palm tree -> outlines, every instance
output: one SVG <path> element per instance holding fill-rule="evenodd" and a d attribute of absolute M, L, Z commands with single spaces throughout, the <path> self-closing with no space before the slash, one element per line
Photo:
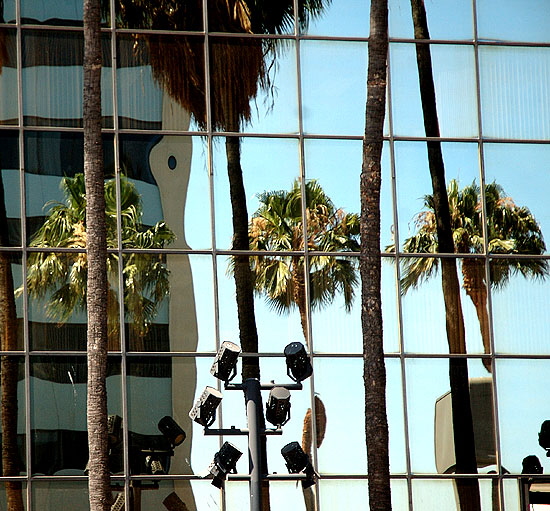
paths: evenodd
<path fill-rule="evenodd" d="M 260 205 L 249 224 L 249 237 L 250 249 L 256 251 L 289 251 L 304 252 L 306 242 L 308 250 L 324 252 L 358 251 L 359 215 L 346 213 L 341 209 L 337 209 L 316 180 L 307 181 L 304 186 L 305 190 L 306 239 L 304 234 L 301 181 L 296 180 L 289 191 L 284 190 L 265 192 L 258 195 Z M 304 257 L 299 255 L 266 256 L 256 255 L 249 258 L 254 280 L 254 288 L 257 294 L 265 295 L 267 302 L 277 312 L 284 313 L 296 307 L 299 311 L 304 339 L 307 339 L 307 307 Z M 310 256 L 309 276 L 310 288 L 310 304 L 313 309 L 328 305 L 342 292 L 346 310 L 350 311 L 354 296 L 354 289 L 357 284 L 357 268 L 356 259 L 346 259 L 323 255 Z M 319 397 L 315 395 L 315 428 L 319 448 L 324 438 L 326 423 L 326 414 L 324 405 Z M 302 448 L 307 454 L 311 455 L 313 425 L 312 409 L 308 409 L 304 421 Z M 316 509 L 312 487 L 303 490 L 307 511 Z"/>
<path fill-rule="evenodd" d="M 258 194 L 260 205 L 249 223 L 249 237 L 250 249 L 256 251 L 304 251 L 306 242 L 309 251 L 338 252 L 359 251 L 359 218 L 357 214 L 346 213 L 341 209 L 337 209 L 316 180 L 305 182 L 305 194 L 306 236 L 304 241 L 304 229 L 302 211 L 302 185 L 297 179 L 290 190 L 271 191 Z M 288 255 L 274 256 L 254 255 L 250 259 L 256 293 L 265 295 L 268 304 L 280 314 L 296 307 L 299 311 L 304 336 L 307 340 L 307 309 L 304 255 Z M 356 258 L 340 258 L 324 255 L 312 255 L 310 259 L 309 275 L 310 289 L 310 304 L 313 309 L 329 305 L 340 292 L 343 296 L 346 310 L 350 311 L 354 296 L 354 289 L 358 281 Z"/>
<path fill-rule="evenodd" d="M 391 511 L 391 499 L 389 457 L 389 436 L 386 407 L 386 374 L 384 360 L 381 287 L 380 222 L 381 161 L 383 142 L 383 131 L 386 103 L 388 35 L 388 0 L 371 0 L 370 19 L 370 32 L 368 52 L 367 93 L 365 128 L 362 153 L 362 168 L 360 184 L 361 210 L 361 248 L 360 271 L 362 288 L 361 297 L 361 315 L 363 339 L 365 402 L 365 428 L 367 449 L 369 504 L 371 511 Z"/>
<path fill-rule="evenodd" d="M 179 36 L 167 42 L 166 36 L 149 34 L 136 39 L 136 48 L 150 63 L 154 77 L 166 92 L 186 110 L 191 113 L 200 129 L 210 128 L 230 133 L 226 138 L 226 152 L 233 225 L 233 250 L 248 250 L 248 215 L 240 155 L 240 138 L 235 134 L 252 119 L 251 102 L 261 90 L 272 90 L 270 71 L 280 48 L 275 39 L 210 36 L 208 77 L 210 93 L 208 97 L 203 42 L 195 36 Z M 215 33 L 260 34 L 282 34 L 294 29 L 294 0 L 271 1 L 265 0 L 210 0 L 208 4 L 208 30 Z M 124 27 L 169 30 L 203 30 L 202 0 L 183 2 L 162 0 L 158 2 L 118 0 L 118 23 Z M 258 340 L 253 301 L 253 282 L 248 257 L 239 255 L 233 259 L 240 341 L 243 352 L 258 352 Z M 311 17 L 319 16 L 331 0 L 297 0 L 297 14 L 301 30 L 305 30 Z M 259 358 L 244 356 L 242 368 L 243 378 L 259 378 Z M 206 117 L 210 102 L 210 118 Z"/>
<path fill-rule="evenodd" d="M 417 66 L 425 132 L 426 137 L 431 138 L 427 142 L 428 162 L 432 186 L 439 253 L 454 253 L 453 234 L 445 182 L 445 167 L 441 148 L 438 116 L 429 41 L 430 39 L 425 8 L 423 0 L 411 0 L 411 7 L 416 45 Z M 465 357 L 450 357 L 449 362 L 449 380 L 451 392 L 453 433 L 456 468 L 457 473 L 477 473 L 477 467 L 467 361 Z M 443 258 L 441 263 L 442 281 L 442 290 L 444 301 L 447 338 L 450 354 L 466 354 L 466 348 L 464 324 L 456 262 L 455 258 Z M 455 482 L 460 508 L 464 511 L 480 511 L 481 507 L 478 479 L 457 478 Z"/>
<path fill-rule="evenodd" d="M 84 39 L 84 55 L 83 70 L 84 76 L 83 99 L 84 155 L 85 192 L 87 199 L 85 209 L 85 218 L 90 238 L 86 241 L 87 265 L 86 302 L 88 316 L 87 337 L 87 421 L 89 456 L 89 491 L 90 511 L 108 511 L 111 503 L 110 479 L 108 465 L 107 397 L 106 386 L 108 336 L 107 315 L 108 282 L 107 277 L 107 232 L 105 218 L 105 208 L 103 150 L 101 136 L 101 71 L 102 61 L 100 19 L 100 0 L 84 0 L 83 13 Z M 79 266 L 83 266 L 82 259 Z"/>
<path fill-rule="evenodd" d="M 10 355 L 2 355 L 0 364 L 1 414 L 2 436 L 2 476 L 19 476 L 21 471 L 21 462 L 19 454 L 17 440 L 18 404 L 17 391 L 19 375 L 19 367 L 18 358 Z M 0 346 L 2 351 L 11 351 L 19 349 L 18 344 L 18 329 L 12 268 L 12 259 L 8 252 L 0 252 L 0 325 Z M 24 507 L 21 482 L 17 481 L 8 481 L 4 483 L 6 494 L 7 511 L 23 511 Z M 9 245 L 8 225 L 5 202 L 5 189 L 1 169 L 0 172 L 0 247 Z"/>
<path fill-rule="evenodd" d="M 485 186 L 486 221 L 487 227 L 487 246 L 490 253 L 503 254 L 540 255 L 546 250 L 540 226 L 528 208 L 517 206 L 511 197 L 507 196 L 502 187 L 494 182 Z M 485 251 L 484 244 L 481 189 L 475 182 L 460 190 L 458 181 L 452 179 L 447 188 L 455 252 L 459 254 L 481 254 Z M 490 353 L 489 322 L 487 307 L 487 284 L 484 260 L 475 258 L 463 258 L 461 266 L 463 288 L 475 307 L 479 323 L 485 353 Z M 526 278 L 544 278 L 549 275 L 550 267 L 547 260 L 524 258 L 515 259 L 492 259 L 489 264 L 490 285 L 494 289 L 502 289 L 513 275 L 520 274 Z M 436 253 L 437 241 L 433 195 L 425 195 L 424 200 L 425 210 L 415 216 L 416 233 L 404 241 L 403 252 L 414 253 Z M 403 294 L 436 274 L 439 268 L 439 260 L 435 258 L 403 258 L 401 287 Z M 489 359 L 484 359 L 485 366 L 490 372 L 491 368 Z M 392 251 L 396 248 L 391 245 L 386 249 Z"/>
<path fill-rule="evenodd" d="M 74 312 L 86 310 L 88 258 L 84 253 L 61 253 L 50 250 L 57 248 L 85 249 L 90 238 L 85 214 L 86 202 L 84 174 L 77 174 L 72 178 L 64 178 L 61 183 L 65 196 L 65 203 L 50 204 L 51 208 L 44 223 L 31 239 L 30 246 L 51 249 L 46 252 L 32 252 L 28 257 L 27 288 L 30 296 L 39 299 L 47 299 L 46 312 L 52 319 L 65 323 Z M 132 253 L 125 256 L 123 270 L 125 314 L 138 343 L 142 343 L 162 301 L 169 294 L 169 275 L 161 255 Z M 148 249 L 162 248 L 175 239 L 173 233 L 163 221 L 147 229 L 141 224 L 142 210 L 140 195 L 133 184 L 125 178 L 120 177 L 120 229 L 123 248 Z M 111 253 L 106 256 L 108 286 L 106 299 L 109 343 L 112 349 L 116 348 L 119 337 L 118 309 L 118 255 Z M 113 179 L 102 183 L 105 200 L 104 215 L 106 222 L 106 242 L 109 247 L 117 246 L 117 226 L 116 183 Z M 15 293 L 23 292 L 21 287 Z M 144 348 L 138 344 L 138 349 Z"/>

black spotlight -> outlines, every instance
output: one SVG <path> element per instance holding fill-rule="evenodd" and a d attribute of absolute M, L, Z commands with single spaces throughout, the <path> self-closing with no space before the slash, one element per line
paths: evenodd
<path fill-rule="evenodd" d="M 216 417 L 216 410 L 222 399 L 222 394 L 215 388 L 207 386 L 190 411 L 189 416 L 191 419 L 205 427 L 212 425 Z"/>
<path fill-rule="evenodd" d="M 542 423 L 540 432 L 538 433 L 539 444 L 542 448 L 546 450 L 546 456 L 550 458 L 550 420 L 547 420 Z"/>
<path fill-rule="evenodd" d="M 222 446 L 219 452 L 216 453 L 213 461 L 209 467 L 209 471 L 213 476 L 212 484 L 216 487 L 221 489 L 227 476 L 227 474 L 231 472 L 236 473 L 236 464 L 242 453 L 235 446 L 228 442 L 225 442 Z"/>
<path fill-rule="evenodd" d="M 289 473 L 298 473 L 302 472 L 307 476 L 302 482 L 302 487 L 305 489 L 315 484 L 316 480 L 316 474 L 307 454 L 303 450 L 298 442 L 292 442 L 281 448 L 281 453 L 285 461 Z"/>
<path fill-rule="evenodd" d="M 159 421 L 158 426 L 159 431 L 168 439 L 173 447 L 179 446 L 186 439 L 186 434 L 183 429 L 179 426 L 173 418 L 169 416 L 165 416 Z"/>
<path fill-rule="evenodd" d="M 310 360 L 302 343 L 298 342 L 294 342 L 287 345 L 284 350 L 284 354 L 286 358 L 287 369 L 287 373 L 290 378 L 297 382 L 301 382 L 311 376 L 313 369 Z"/>
<path fill-rule="evenodd" d="M 276 426 L 281 426 L 287 423 L 290 418 L 290 409 L 291 405 L 290 400 L 290 394 L 289 390 L 283 387 L 274 387 L 270 392 L 266 405 L 266 413 L 265 417 L 267 421 Z"/>
<path fill-rule="evenodd" d="M 237 345 L 228 341 L 222 342 L 222 344 L 216 356 L 211 369 L 211 374 L 217 378 L 225 382 L 231 381 L 236 376 L 236 368 L 238 357 L 241 352 L 241 348 Z"/>
<path fill-rule="evenodd" d="M 543 470 L 542 466 L 538 457 L 534 455 L 529 455 L 522 460 L 522 474 L 542 474 Z"/>

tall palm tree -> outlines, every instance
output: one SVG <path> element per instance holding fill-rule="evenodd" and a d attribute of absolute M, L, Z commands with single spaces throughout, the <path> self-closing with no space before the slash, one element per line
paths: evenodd
<path fill-rule="evenodd" d="M 411 7 L 416 47 L 417 65 L 425 135 L 431 139 L 427 141 L 428 162 L 433 194 L 437 236 L 439 253 L 454 253 L 453 234 L 445 182 L 445 167 L 441 148 L 438 115 L 429 42 L 430 38 L 424 0 L 411 0 Z M 451 392 L 453 435 L 456 466 L 456 473 L 477 474 L 477 467 L 467 361 L 465 357 L 450 357 L 449 362 L 449 380 Z M 441 263 L 442 281 L 442 290 L 444 301 L 447 338 L 450 354 L 466 354 L 465 332 L 456 262 L 455 258 L 443 258 Z M 455 482 L 461 511 L 481 511 L 481 505 L 478 480 L 474 478 L 457 478 Z"/>
<path fill-rule="evenodd" d="M 494 182 L 485 186 L 486 221 L 487 227 L 487 246 L 490 253 L 505 254 L 539 255 L 545 252 L 545 243 L 538 223 L 528 208 L 517 206 L 511 197 L 506 194 L 501 186 Z M 484 240 L 482 210 L 482 198 L 480 187 L 474 182 L 460 190 L 458 181 L 452 179 L 447 188 L 455 252 L 459 254 L 481 254 L 485 251 Z M 463 258 L 461 266 L 463 287 L 476 309 L 485 353 L 490 353 L 489 324 L 487 305 L 488 286 L 486 276 L 484 260 L 473 258 Z M 502 289 L 513 275 L 519 274 L 527 278 L 545 278 L 550 272 L 548 261 L 539 259 L 520 258 L 516 259 L 492 259 L 489 264 L 490 285 L 494 289 Z M 438 241 L 436 229 L 433 194 L 424 196 L 425 210 L 415 216 L 416 233 L 404 241 L 403 252 L 416 253 L 435 253 Z M 436 274 L 439 268 L 439 260 L 435 258 L 411 258 L 403 258 L 401 287 L 403 294 Z M 490 360 L 484 359 L 485 366 L 490 370 Z M 392 251 L 396 248 L 391 244 L 385 249 Z"/>
<path fill-rule="evenodd" d="M 296 180 L 290 190 L 271 191 L 258 194 L 260 205 L 249 223 L 249 239 L 250 249 L 256 251 L 304 251 L 306 242 L 308 250 L 326 252 L 358 251 L 359 215 L 347 213 L 335 206 L 316 180 L 307 181 L 304 186 L 305 192 L 306 236 L 304 241 L 301 180 Z M 304 257 L 299 255 L 264 256 L 255 254 L 250 260 L 256 293 L 265 295 L 267 301 L 276 312 L 284 313 L 295 307 L 299 310 L 304 339 L 307 339 L 307 307 Z M 309 274 L 310 292 L 310 304 L 313 309 L 329 305 L 339 293 L 343 294 L 346 311 L 350 311 L 354 296 L 354 290 L 358 280 L 356 260 L 325 256 L 310 256 Z M 319 397 L 315 395 L 315 429 L 318 448 L 323 442 L 326 424 L 326 414 L 324 405 Z M 311 456 L 313 424 L 313 411 L 309 408 L 304 419 L 303 450 Z M 316 509 L 313 488 L 303 489 L 306 509 L 310 511 Z"/>
<path fill-rule="evenodd" d="M 381 163 L 383 143 L 383 132 L 386 104 L 388 34 L 388 0 L 371 0 L 370 19 L 370 31 L 368 51 L 367 92 L 365 127 L 362 154 L 362 168 L 360 182 L 361 212 L 361 255 L 360 264 L 361 286 L 361 314 L 363 341 L 363 373 L 365 392 L 365 429 L 367 449 L 369 504 L 371 511 L 391 511 L 391 499 L 389 457 L 389 436 L 386 407 L 386 376 L 383 346 L 382 305 L 381 292 L 380 215 Z"/>
<path fill-rule="evenodd" d="M 306 216 L 305 239 L 302 211 L 302 185 L 297 179 L 290 190 L 268 191 L 257 195 L 260 205 L 249 223 L 249 237 L 250 249 L 256 251 L 303 251 L 307 242 L 307 250 L 325 252 L 359 251 L 359 216 L 336 208 L 317 181 L 313 180 L 305 182 L 305 212 Z M 258 254 L 250 258 L 256 293 L 265 295 L 267 302 L 276 312 L 283 313 L 297 306 L 300 315 L 304 338 L 307 339 L 307 309 L 304 256 L 298 255 L 266 256 Z M 340 258 L 324 255 L 315 255 L 310 258 L 309 276 L 310 288 L 310 304 L 313 309 L 329 305 L 340 292 L 343 296 L 346 310 L 350 310 L 353 300 L 355 287 L 358 281 L 356 258 Z"/>
<path fill-rule="evenodd" d="M 87 204 L 83 174 L 77 174 L 72 178 L 64 178 L 61 183 L 65 196 L 65 203 L 52 204 L 45 222 L 31 239 L 30 247 L 52 249 L 46 252 L 33 252 L 28 256 L 27 287 L 30 296 L 39 299 L 47 299 L 46 312 L 52 319 L 65 323 L 74 312 L 86 310 L 88 259 L 85 253 L 61 253 L 53 251 L 56 247 L 82 249 L 86 247 L 91 238 L 85 213 Z M 142 342 L 157 312 L 161 302 L 169 294 L 169 275 L 161 255 L 134 253 L 125 256 L 123 268 L 125 314 L 138 343 Z M 123 248 L 148 249 L 162 248 L 174 239 L 173 233 L 163 221 L 147 229 L 141 224 L 142 213 L 141 198 L 134 185 L 122 176 L 120 182 L 120 229 Z M 109 344 L 112 349 L 116 348 L 119 337 L 118 300 L 118 254 L 106 254 L 106 264 L 108 283 L 106 300 Z M 106 223 L 106 242 L 109 247 L 117 246 L 117 227 L 116 184 L 114 179 L 102 183 L 105 205 L 103 211 Z M 15 293 L 23 292 L 21 287 Z"/>
<path fill-rule="evenodd" d="M 226 136 L 226 152 L 233 225 L 233 250 L 248 250 L 248 215 L 240 155 L 240 138 L 236 135 L 244 124 L 249 123 L 252 117 L 251 102 L 261 90 L 271 90 L 270 70 L 281 47 L 274 39 L 210 36 L 208 75 L 210 79 L 208 89 L 204 53 L 203 40 L 191 35 L 172 38 L 168 42 L 166 36 L 149 34 L 136 39 L 136 47 L 150 63 L 154 77 L 167 93 L 191 114 L 201 129 L 210 128 L 231 133 Z M 293 30 L 295 4 L 298 10 L 296 14 L 301 30 L 305 30 L 311 17 L 319 16 L 331 0 L 285 0 L 274 2 L 267 0 L 209 0 L 208 5 L 208 30 L 215 33 L 252 34 L 282 34 Z M 174 30 L 203 30 L 202 0 L 182 1 L 162 0 L 156 3 L 145 0 L 117 0 L 118 24 L 135 28 Z M 233 259 L 240 341 L 244 352 L 258 352 L 258 340 L 253 301 L 253 278 L 247 256 L 238 256 Z M 244 356 L 242 368 L 243 378 L 259 378 L 259 358 Z M 207 118 L 208 109 L 211 115 Z"/>
<path fill-rule="evenodd" d="M 86 301 L 88 318 L 87 333 L 87 421 L 89 456 L 89 491 L 90 511 L 108 511 L 111 503 L 110 479 L 108 467 L 107 393 L 106 388 L 108 336 L 107 319 L 107 302 L 108 292 L 107 269 L 107 246 L 105 212 L 103 149 L 101 135 L 101 73 L 102 61 L 100 19 L 100 0 L 84 0 L 83 11 L 84 43 L 84 53 L 83 72 L 84 76 L 83 97 L 84 165 L 86 202 L 85 211 L 85 218 L 89 236 L 86 245 L 88 271 Z"/>

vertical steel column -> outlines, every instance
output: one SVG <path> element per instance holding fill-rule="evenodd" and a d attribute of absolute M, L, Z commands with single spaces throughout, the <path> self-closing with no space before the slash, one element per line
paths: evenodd
<path fill-rule="evenodd" d="M 249 461 L 250 475 L 250 511 L 261 511 L 261 504 L 262 500 L 261 489 L 261 472 L 262 468 L 261 451 L 261 427 L 260 414 L 263 414 L 259 379 L 250 378 L 243 381 L 243 389 L 245 398 L 248 427 L 249 432 L 248 437 Z"/>

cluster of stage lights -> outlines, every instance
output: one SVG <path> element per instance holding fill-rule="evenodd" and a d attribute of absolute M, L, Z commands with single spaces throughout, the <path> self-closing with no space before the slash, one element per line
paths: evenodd
<path fill-rule="evenodd" d="M 222 393 L 213 387 L 207 386 L 197 400 L 188 415 L 191 419 L 207 429 L 216 421 L 216 411 L 223 397 Z M 221 489 L 228 473 L 236 473 L 236 464 L 242 453 L 231 443 L 225 442 L 216 454 L 208 470 L 213 477 L 212 484 Z M 210 371 L 212 375 L 227 384 L 237 375 L 237 363 L 241 350 L 239 346 L 226 340 L 221 346 L 215 358 Z M 284 352 L 287 368 L 287 374 L 293 381 L 300 383 L 312 375 L 313 369 L 308 355 L 303 344 L 299 342 L 292 342 L 285 347 Z M 290 420 L 290 391 L 282 386 L 275 386 L 270 391 L 266 404 L 265 419 L 278 429 Z M 315 483 L 315 473 L 308 456 L 302 449 L 298 442 L 292 442 L 281 449 L 289 473 L 305 473 L 306 477 L 302 482 L 304 489 Z"/>

